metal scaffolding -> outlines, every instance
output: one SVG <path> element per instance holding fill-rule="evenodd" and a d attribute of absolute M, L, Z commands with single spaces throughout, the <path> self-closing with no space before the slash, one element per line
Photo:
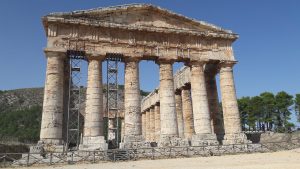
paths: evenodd
<path fill-rule="evenodd" d="M 67 125 L 67 139 L 66 144 L 67 150 L 77 150 L 80 143 L 81 125 L 81 116 L 80 111 L 81 99 L 82 87 L 80 86 L 81 78 L 81 72 L 82 60 L 85 60 L 85 53 L 82 51 L 68 50 L 67 53 L 69 60 L 69 74 L 70 72 L 69 81 L 69 93 L 68 104 Z"/>
<path fill-rule="evenodd" d="M 118 87 L 119 89 L 118 80 L 118 69 L 119 63 L 121 59 L 120 55 L 116 54 L 108 54 L 108 56 L 106 60 L 107 64 L 107 116 L 108 120 L 107 139 L 111 148 L 118 148 L 118 147 L 120 140 L 120 134 L 119 127 L 120 129 L 119 118 L 118 95 Z"/>

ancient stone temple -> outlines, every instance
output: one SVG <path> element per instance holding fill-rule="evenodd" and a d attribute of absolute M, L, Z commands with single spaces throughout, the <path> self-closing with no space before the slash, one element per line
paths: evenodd
<path fill-rule="evenodd" d="M 68 80 L 68 50 L 84 52 L 88 63 L 88 77 L 83 131 L 80 145 L 81 149 L 107 149 L 103 131 L 103 104 L 102 63 L 109 54 L 117 54 L 125 64 L 125 95 L 124 126 L 121 147 L 127 148 L 149 146 L 151 142 L 157 142 L 159 146 L 213 145 L 218 144 L 244 143 L 248 142 L 241 130 L 240 119 L 237 102 L 233 74 L 233 67 L 236 63 L 233 52 L 232 43 L 238 38 L 237 34 L 208 23 L 192 19 L 152 5 L 144 4 L 134 4 L 62 13 L 52 13 L 42 18 L 47 38 L 47 45 L 44 49 L 47 61 L 46 79 L 40 139 L 43 144 L 63 145 L 65 133 L 63 129 L 66 93 L 67 89 L 65 84 Z M 158 88 L 143 100 L 140 99 L 140 88 L 139 77 L 148 75 L 139 75 L 139 64 L 140 60 L 153 60 L 159 67 L 159 75 L 160 83 Z M 219 111 L 219 102 L 216 81 L 216 74 L 220 75 L 221 98 L 223 111 Z M 186 66 L 173 76 L 173 62 L 183 62 Z"/>

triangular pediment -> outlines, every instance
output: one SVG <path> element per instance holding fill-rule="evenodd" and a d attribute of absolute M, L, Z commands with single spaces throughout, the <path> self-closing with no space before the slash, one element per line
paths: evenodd
<path fill-rule="evenodd" d="M 48 15 L 44 17 L 44 21 L 50 18 L 55 20 L 55 18 L 73 21 L 79 21 L 77 22 L 83 21 L 93 23 L 99 23 L 108 25 L 111 24 L 123 26 L 133 28 L 145 28 L 184 31 L 205 32 L 216 33 L 229 34 L 233 34 L 231 31 L 223 29 L 217 26 L 201 21 L 194 20 L 181 15 L 159 7 L 147 4 L 132 4 L 128 5 L 125 5 L 110 7 L 92 9 L 88 10 L 76 11 L 65 13 L 53 13 Z"/>

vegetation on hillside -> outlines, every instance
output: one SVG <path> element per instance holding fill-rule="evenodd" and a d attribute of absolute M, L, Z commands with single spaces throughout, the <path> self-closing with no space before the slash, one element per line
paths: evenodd
<path fill-rule="evenodd" d="M 26 142 L 35 142 L 39 140 L 39 135 L 41 118 L 42 110 L 43 88 L 31 88 L 29 89 L 24 89 L 8 90 L 6 91 L 0 90 L 0 141 L 9 142 L 13 141 Z M 120 103 L 123 103 L 124 95 L 123 91 L 124 89 L 124 85 L 119 85 L 119 95 Z M 82 88 L 82 100 L 84 103 L 86 88 Z M 141 91 L 141 96 L 145 96 L 150 93 L 142 90 Z M 105 84 L 103 89 L 106 94 L 106 85 Z"/>
<path fill-rule="evenodd" d="M 31 106 L 33 107 L 23 109 L 21 110 L 15 110 L 7 112 L 0 113 L 0 140 L 5 141 L 10 141 L 11 138 L 17 138 L 19 142 L 35 142 L 39 140 L 39 136 L 41 120 L 42 109 L 41 106 Z"/>

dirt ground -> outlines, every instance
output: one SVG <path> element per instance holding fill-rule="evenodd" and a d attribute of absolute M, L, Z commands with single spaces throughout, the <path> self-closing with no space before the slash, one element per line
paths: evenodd
<path fill-rule="evenodd" d="M 207 157 L 187 158 L 172 159 L 156 160 L 146 160 L 123 162 L 117 162 L 115 163 L 109 162 L 94 164 L 83 164 L 69 165 L 57 166 L 59 165 L 41 167 L 41 166 L 30 167 L 30 169 L 35 169 L 39 168 L 48 169 L 300 169 L 300 149 L 294 149 L 296 150 L 283 151 L 279 152 L 267 153 L 245 154 Z"/>

